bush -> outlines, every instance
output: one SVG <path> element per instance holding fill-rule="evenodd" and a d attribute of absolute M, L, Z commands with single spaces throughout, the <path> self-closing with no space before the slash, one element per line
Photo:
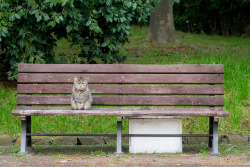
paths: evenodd
<path fill-rule="evenodd" d="M 96 59 L 106 63 L 125 62 L 125 57 L 118 56 L 118 53 L 124 43 L 128 41 L 127 37 L 130 33 L 130 23 L 135 21 L 142 25 L 146 22 L 152 9 L 158 0 L 135 1 L 133 0 L 100 0 L 96 1 L 90 0 L 17 0 L 2 0 L 0 7 L 0 49 L 6 51 L 1 54 L 0 61 L 2 62 L 2 66 L 9 76 L 16 77 L 18 63 L 56 63 L 53 48 L 56 44 L 57 40 L 65 38 L 72 42 L 72 46 L 76 45 L 81 48 L 81 52 L 76 56 L 81 58 L 77 63 L 97 63 Z"/>
<path fill-rule="evenodd" d="M 250 6 L 250 0 L 219 0 L 221 1 L 215 0 L 185 0 L 180 2 L 179 6 L 178 4 L 174 5 L 174 13 L 175 25 L 176 29 L 186 32 L 188 31 L 198 33 L 204 32 L 208 34 L 215 34 L 227 36 L 230 35 L 245 36 L 250 35 L 250 14 L 249 10 Z"/>

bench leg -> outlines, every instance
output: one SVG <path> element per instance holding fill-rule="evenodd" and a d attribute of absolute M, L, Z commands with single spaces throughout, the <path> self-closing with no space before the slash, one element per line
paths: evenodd
<path fill-rule="evenodd" d="M 22 116 L 21 119 L 21 148 L 20 153 L 27 153 L 27 149 L 31 150 L 32 149 L 31 144 L 31 136 L 27 136 L 27 133 L 31 133 L 31 116 L 27 116 L 27 117 Z"/>
<path fill-rule="evenodd" d="M 27 128 L 26 132 L 29 133 L 31 133 L 31 116 L 27 116 L 26 118 L 27 124 Z M 27 136 L 26 138 L 27 142 L 27 147 L 31 148 L 31 136 Z"/>
<path fill-rule="evenodd" d="M 27 120 L 24 118 L 26 117 L 22 118 L 20 119 L 22 119 L 21 122 L 21 148 L 20 153 L 26 153 L 27 141 L 26 135 L 27 133 Z"/>
<path fill-rule="evenodd" d="M 122 154 L 123 153 L 122 150 L 122 117 L 117 117 L 117 147 L 115 155 L 116 154 Z"/>
<path fill-rule="evenodd" d="M 214 135 L 213 134 L 213 127 L 214 117 L 209 117 L 209 135 Z M 213 137 L 211 137 L 213 136 L 209 137 L 208 146 L 208 151 L 212 151 L 213 139 Z"/>
<path fill-rule="evenodd" d="M 219 151 L 218 150 L 218 126 L 219 118 L 215 117 L 213 123 L 213 138 L 212 149 L 212 153 L 210 154 L 215 155 L 220 155 Z"/>

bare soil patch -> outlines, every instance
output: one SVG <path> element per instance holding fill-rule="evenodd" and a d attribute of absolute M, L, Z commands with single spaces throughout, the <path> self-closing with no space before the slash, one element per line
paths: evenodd
<path fill-rule="evenodd" d="M 21 154 L 16 154 L 18 147 L 6 147 L 0 156 L 0 167 L 11 166 L 27 167 L 40 166 L 44 166 L 48 167 L 61 166 L 69 167 L 80 166 L 127 166 L 131 167 L 138 166 L 183 166 L 187 167 L 202 166 L 244 166 L 250 166 L 250 159 L 249 155 L 246 150 L 225 154 L 225 152 L 220 156 L 212 156 L 201 151 L 202 148 L 195 149 L 195 147 L 185 147 L 182 154 L 161 154 L 157 153 L 151 154 L 141 154 L 143 153 L 132 154 L 126 153 L 122 155 L 114 155 L 115 147 L 85 146 L 36 146 L 32 153 L 27 155 Z M 126 147 L 125 152 L 128 151 Z"/>

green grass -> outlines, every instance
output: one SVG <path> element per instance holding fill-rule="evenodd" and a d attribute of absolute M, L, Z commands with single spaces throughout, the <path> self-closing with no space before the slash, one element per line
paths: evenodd
<path fill-rule="evenodd" d="M 240 143 L 239 143 L 235 145 L 227 144 L 220 144 L 219 147 L 220 152 L 221 156 L 225 157 L 226 156 L 230 155 L 231 154 L 239 156 L 250 156 L 250 144 L 245 144 L 247 145 Z"/>
<path fill-rule="evenodd" d="M 133 36 L 129 37 L 131 43 L 125 44 L 120 53 L 122 55 L 127 56 L 126 64 L 224 64 L 225 98 L 225 108 L 229 113 L 229 117 L 221 118 L 219 124 L 219 133 L 225 134 L 228 133 L 242 133 L 249 134 L 250 104 L 249 96 L 250 94 L 250 38 L 225 37 L 217 36 L 210 36 L 203 34 L 195 34 L 176 32 L 176 36 L 178 42 L 169 43 L 155 42 L 147 42 L 146 38 L 148 31 L 147 27 L 140 28 L 137 26 L 132 26 Z M 35 133 L 116 133 L 116 117 L 41 117 L 33 117 L 32 131 Z M 0 83 L 0 133 L 10 134 L 14 136 L 20 133 L 20 122 L 19 117 L 13 116 L 9 113 L 16 107 L 16 88 L 3 87 Z M 183 119 L 183 133 L 207 133 L 208 129 L 208 118 L 199 117 L 190 119 Z M 70 44 L 67 40 L 62 40 L 57 42 L 58 46 L 54 49 L 57 54 L 61 52 L 68 54 L 79 53 L 79 48 L 67 49 Z M 124 132 L 128 133 L 128 121 L 124 120 Z"/>
<path fill-rule="evenodd" d="M 2 83 L 1 85 L 0 83 L 0 128 L 0 133 L 6 134 L 10 134 L 14 135 L 15 134 L 20 133 L 20 117 L 13 116 L 10 114 L 11 110 L 15 109 L 16 105 L 16 88 L 3 87 Z"/>
<path fill-rule="evenodd" d="M 4 151 L 4 150 L 0 145 L 0 156 Z"/>

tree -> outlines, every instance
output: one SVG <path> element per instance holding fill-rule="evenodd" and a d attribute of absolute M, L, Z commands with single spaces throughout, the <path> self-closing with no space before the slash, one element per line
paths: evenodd
<path fill-rule="evenodd" d="M 216 34 L 226 36 L 231 35 L 235 35 L 243 37 L 246 37 L 250 35 L 250 0 L 219 0 L 221 1 L 215 0 L 183 0 L 179 4 L 174 6 L 174 10 L 175 28 L 185 32 L 189 31 L 193 33 L 199 33 Z"/>
<path fill-rule="evenodd" d="M 172 0 L 161 0 L 160 3 L 161 4 L 156 5 L 153 12 L 151 12 L 150 18 L 149 29 L 149 33 L 147 39 L 151 41 L 159 41 L 168 42 L 175 41 L 174 30 L 173 10 L 172 3 L 171 5 Z"/>

